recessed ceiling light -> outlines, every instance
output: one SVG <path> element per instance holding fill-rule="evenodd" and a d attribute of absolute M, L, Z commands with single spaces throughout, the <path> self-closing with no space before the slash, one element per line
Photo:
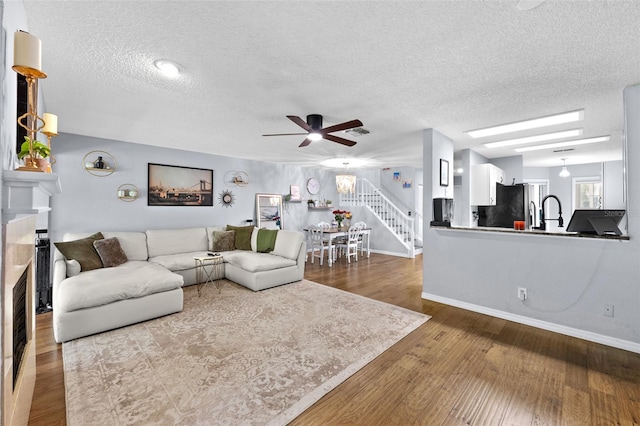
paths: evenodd
<path fill-rule="evenodd" d="M 181 66 L 175 62 L 168 60 L 162 59 L 154 61 L 154 65 L 161 73 L 167 77 L 171 78 L 175 78 L 179 75 L 181 70 Z"/>
<path fill-rule="evenodd" d="M 467 131 L 465 132 L 474 139 L 483 137 L 492 136 L 526 130 L 573 122 L 583 120 L 584 116 L 584 110 L 577 110 L 548 116 L 539 118 L 522 121 L 475 130 Z"/>
<path fill-rule="evenodd" d="M 367 165 L 367 160 L 362 159 L 358 158 L 331 158 L 333 159 L 328 159 L 321 162 L 322 166 L 333 168 L 345 168 L 345 163 L 347 163 L 349 168 L 358 168 Z"/>
<path fill-rule="evenodd" d="M 539 150 L 562 147 L 580 145 L 609 141 L 610 136 L 604 136 L 600 137 L 597 137 L 556 143 L 541 145 L 527 147 L 517 148 L 514 150 L 517 152 L 525 152 Z"/>
<path fill-rule="evenodd" d="M 583 129 L 572 129 L 572 130 L 557 132 L 550 133 L 527 137 L 515 139 L 505 140 L 496 142 L 486 143 L 484 146 L 487 148 L 496 148 L 524 144 L 528 143 L 546 141 L 556 139 L 566 138 L 580 136 L 583 134 Z"/>

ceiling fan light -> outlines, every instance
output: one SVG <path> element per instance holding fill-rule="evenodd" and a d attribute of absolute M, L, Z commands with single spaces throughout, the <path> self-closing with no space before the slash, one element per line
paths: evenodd
<path fill-rule="evenodd" d="M 312 141 L 318 141 L 322 139 L 322 134 L 321 134 L 317 132 L 312 132 L 308 134 L 307 138 Z"/>
<path fill-rule="evenodd" d="M 166 60 L 158 60 L 154 61 L 154 66 L 165 76 L 169 78 L 175 78 L 180 74 L 181 68 L 178 64 L 172 61 Z"/>

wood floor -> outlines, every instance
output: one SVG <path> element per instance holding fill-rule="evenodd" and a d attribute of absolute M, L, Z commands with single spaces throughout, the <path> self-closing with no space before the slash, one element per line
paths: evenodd
<path fill-rule="evenodd" d="M 422 282 L 422 257 L 407 259 L 372 254 L 370 258 L 348 265 L 342 261 L 332 267 L 307 264 L 305 275 L 307 279 L 428 314 L 433 318 L 395 345 L 323 398 L 291 423 L 295 425 L 413 425 L 640 425 L 640 355 L 431 302 L 421 300 Z M 37 381 L 29 425 L 66 425 L 61 346 L 52 341 L 51 314 L 37 315 Z"/>

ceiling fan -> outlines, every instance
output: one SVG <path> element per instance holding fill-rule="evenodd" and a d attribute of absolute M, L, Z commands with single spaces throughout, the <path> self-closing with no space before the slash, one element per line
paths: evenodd
<path fill-rule="evenodd" d="M 316 114 L 309 114 L 305 123 L 299 116 L 287 116 L 289 119 L 308 132 L 306 133 L 294 133 L 272 134 L 266 134 L 262 136 L 307 135 L 305 140 L 298 147 L 303 147 L 308 145 L 313 141 L 317 141 L 323 139 L 349 146 L 353 146 L 357 143 L 337 136 L 335 136 L 328 133 L 346 130 L 363 126 L 363 123 L 359 120 L 353 120 L 324 128 L 322 128 L 323 120 L 322 115 Z"/>

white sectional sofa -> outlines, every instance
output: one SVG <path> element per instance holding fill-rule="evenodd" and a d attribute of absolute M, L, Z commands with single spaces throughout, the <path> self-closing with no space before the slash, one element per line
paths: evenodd
<path fill-rule="evenodd" d="M 210 227 L 185 229 L 148 230 L 144 232 L 101 232 L 104 239 L 116 238 L 127 260 L 118 266 L 100 268 L 77 273 L 76 266 L 70 259 L 66 259 L 59 250 L 55 249 L 53 271 L 53 325 L 55 341 L 62 342 L 181 311 L 183 307 L 182 286 L 196 284 L 196 271 L 194 257 L 206 256 L 213 249 L 211 235 L 222 228 Z M 303 232 L 278 230 L 272 252 L 264 253 L 255 251 L 257 229 L 253 231 L 251 250 L 233 250 L 220 252 L 225 262 L 218 278 L 225 278 L 256 291 L 301 280 L 304 274 L 306 245 Z M 74 241 L 88 237 L 90 233 L 76 234 L 64 234 L 63 241 Z"/>

